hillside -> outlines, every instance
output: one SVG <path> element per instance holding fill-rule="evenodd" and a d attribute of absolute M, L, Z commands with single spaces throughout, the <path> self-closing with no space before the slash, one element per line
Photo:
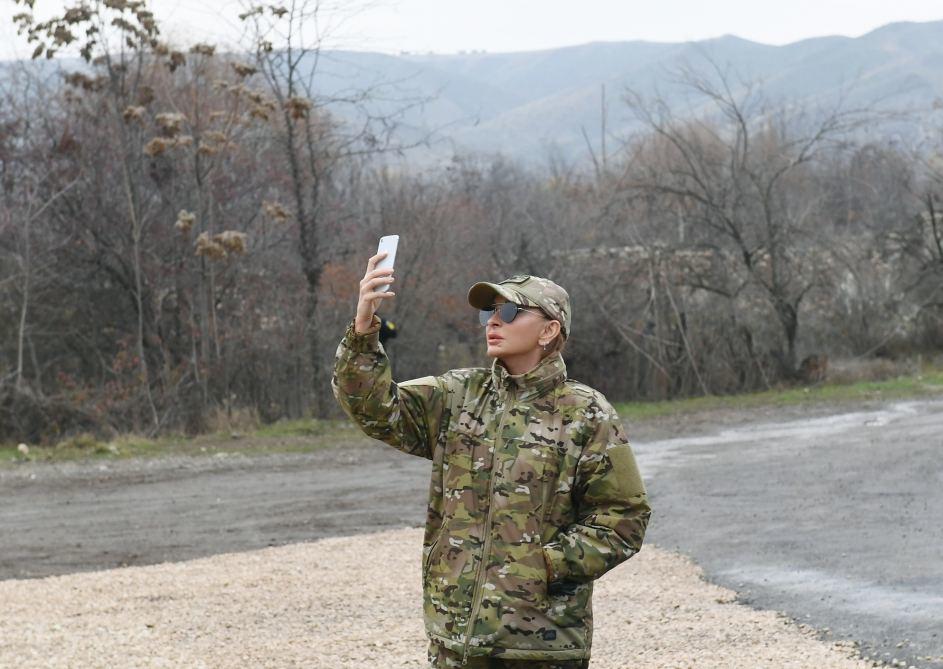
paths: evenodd
<path fill-rule="evenodd" d="M 673 82 L 677 67 L 685 65 L 705 69 L 711 61 L 732 74 L 731 81 L 760 83 L 768 97 L 813 109 L 832 109 L 841 99 L 846 107 L 872 107 L 909 113 L 915 119 L 925 118 L 943 106 L 943 20 L 923 23 L 892 23 L 857 38 L 833 36 L 809 39 L 782 46 L 767 45 L 729 36 L 689 43 L 603 42 L 531 52 L 392 55 L 372 52 L 326 51 L 319 54 L 314 80 L 319 93 L 330 98 L 351 98 L 351 92 L 371 89 L 371 102 L 334 103 L 335 112 L 349 118 L 397 112 L 402 136 L 407 140 L 434 132 L 435 143 L 431 150 L 414 150 L 409 158 L 417 164 L 450 157 L 453 149 L 486 153 L 500 151 L 523 162 L 543 162 L 551 150 L 569 160 L 587 160 L 588 154 L 582 128 L 595 148 L 600 144 L 601 90 L 605 85 L 609 147 L 614 147 L 632 131 L 635 122 L 622 99 L 627 88 L 649 95 L 657 90 L 679 115 L 692 112 L 690 97 Z M 38 61 L 33 65 L 49 76 L 55 63 L 67 68 L 82 66 L 76 61 Z M 904 121 L 888 131 L 918 137 L 916 124 Z M 0 63 L 0 75 L 11 67 L 12 63 Z"/>
<path fill-rule="evenodd" d="M 649 94 L 657 88 L 678 110 L 688 106 L 682 92 L 672 84 L 671 72 L 684 63 L 697 67 L 706 67 L 708 58 L 747 81 L 761 81 L 768 96 L 818 108 L 833 106 L 842 96 L 847 106 L 871 105 L 926 115 L 943 97 L 943 21 L 925 23 L 894 23 L 857 38 L 822 37 L 774 47 L 730 36 L 683 44 L 642 42 L 595 43 L 543 51 L 515 53 L 415 54 L 392 55 L 347 51 L 322 54 L 317 78 L 322 91 L 330 96 L 353 88 L 379 85 L 383 97 L 403 100 L 435 95 L 429 103 L 408 111 L 401 120 L 408 127 L 427 130 L 440 127 L 441 149 L 453 142 L 463 148 L 486 152 L 501 150 L 525 161 L 542 159 L 551 145 L 571 159 L 587 157 L 581 126 L 598 147 L 600 128 L 600 96 L 602 84 L 606 87 L 610 143 L 631 130 L 633 121 L 621 98 L 626 87 Z M 376 108 L 393 109 L 397 103 L 389 100 Z"/>

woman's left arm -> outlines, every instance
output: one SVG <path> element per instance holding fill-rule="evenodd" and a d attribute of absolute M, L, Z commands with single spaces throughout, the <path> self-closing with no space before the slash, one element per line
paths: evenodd
<path fill-rule="evenodd" d="M 350 322 L 344 335 L 336 350 L 331 386 L 334 395 L 345 412 L 365 434 L 390 445 L 405 453 L 431 459 L 446 404 L 448 373 L 438 376 L 428 376 L 397 383 L 393 380 L 389 359 L 379 339 L 380 319 L 375 314 L 372 326 L 363 333 L 356 333 L 354 320 Z"/>
<path fill-rule="evenodd" d="M 612 406 L 606 403 L 598 407 L 601 413 L 590 440 L 584 447 L 578 463 L 574 494 L 578 521 L 564 529 L 553 541 L 543 545 L 550 582 L 562 580 L 586 582 L 596 579 L 640 550 L 651 513 L 646 490 L 620 419 Z"/>

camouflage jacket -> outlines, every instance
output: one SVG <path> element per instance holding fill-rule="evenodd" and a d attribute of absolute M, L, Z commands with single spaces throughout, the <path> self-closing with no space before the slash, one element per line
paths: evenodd
<path fill-rule="evenodd" d="M 397 383 L 392 380 L 389 361 L 377 334 L 377 318 L 369 331 L 357 335 L 352 321 L 337 349 L 331 388 L 344 410 L 366 434 L 404 452 L 433 461 L 423 551 L 422 576 L 425 629 L 430 639 L 468 657 L 488 654 L 508 659 L 589 659 L 592 637 L 592 582 L 640 550 L 651 511 L 635 459 L 618 416 L 602 394 L 588 386 L 566 378 L 566 365 L 558 352 L 547 357 L 529 372 L 514 377 L 496 359 L 489 368 L 465 368 Z"/>

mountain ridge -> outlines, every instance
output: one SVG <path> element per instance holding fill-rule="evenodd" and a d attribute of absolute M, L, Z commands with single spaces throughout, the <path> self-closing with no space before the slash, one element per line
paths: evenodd
<path fill-rule="evenodd" d="M 595 147 L 600 143 L 601 89 L 606 86 L 611 141 L 632 131 L 634 126 L 619 98 L 626 87 L 650 95 L 657 89 L 681 114 L 685 113 L 682 91 L 672 84 L 668 73 L 685 63 L 709 71 L 708 58 L 745 81 L 760 81 L 768 97 L 813 106 L 829 106 L 846 97 L 848 105 L 898 107 L 914 111 L 928 111 L 943 95 L 943 21 L 888 23 L 858 37 L 831 35 L 809 38 L 782 45 L 769 45 L 728 34 L 695 42 L 601 41 L 527 52 L 383 55 L 382 61 L 375 52 L 343 51 L 346 61 L 381 66 L 376 75 L 381 81 L 386 73 L 412 68 L 418 92 L 433 93 L 426 80 L 436 80 L 438 98 L 425 107 L 423 114 L 404 117 L 404 124 L 418 135 L 440 122 L 453 124 L 447 134 L 448 144 L 479 152 L 502 152 L 525 161 L 541 160 L 549 149 L 571 158 L 584 158 L 588 153 L 583 132 Z M 329 85 L 322 90 L 330 97 Z"/>
<path fill-rule="evenodd" d="M 438 140 L 431 148 L 412 151 L 409 159 L 421 162 L 449 160 L 454 150 L 488 154 L 498 152 L 524 162 L 542 162 L 550 152 L 571 160 L 588 160 L 587 144 L 601 146 L 602 87 L 606 90 L 607 144 L 613 147 L 639 127 L 621 97 L 628 90 L 663 97 L 676 115 L 684 116 L 702 110 L 673 79 L 679 67 L 687 65 L 716 78 L 717 69 L 728 72 L 738 94 L 759 81 L 767 98 L 813 109 L 833 106 L 842 100 L 848 106 L 907 111 L 918 119 L 933 114 L 943 100 L 943 20 L 927 22 L 899 21 L 880 26 L 858 37 L 828 35 L 808 38 L 782 45 L 770 45 L 729 34 L 693 42 L 599 41 L 533 51 L 425 54 L 343 50 L 324 50 L 304 66 L 314 68 L 315 88 L 339 117 L 353 119 L 364 114 L 394 116 L 407 143 L 429 135 Z M 348 93 L 367 89 L 376 94 L 365 106 L 356 107 L 339 102 Z"/>

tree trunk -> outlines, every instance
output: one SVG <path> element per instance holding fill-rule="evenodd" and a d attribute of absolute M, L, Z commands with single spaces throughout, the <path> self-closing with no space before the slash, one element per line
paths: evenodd
<path fill-rule="evenodd" d="M 24 346 L 30 295 L 31 263 L 31 226 L 32 216 L 27 212 L 25 228 L 25 242 L 23 268 L 23 292 L 18 331 L 17 358 L 17 365 L 15 386 L 19 392 L 22 388 L 23 368 Z"/>

